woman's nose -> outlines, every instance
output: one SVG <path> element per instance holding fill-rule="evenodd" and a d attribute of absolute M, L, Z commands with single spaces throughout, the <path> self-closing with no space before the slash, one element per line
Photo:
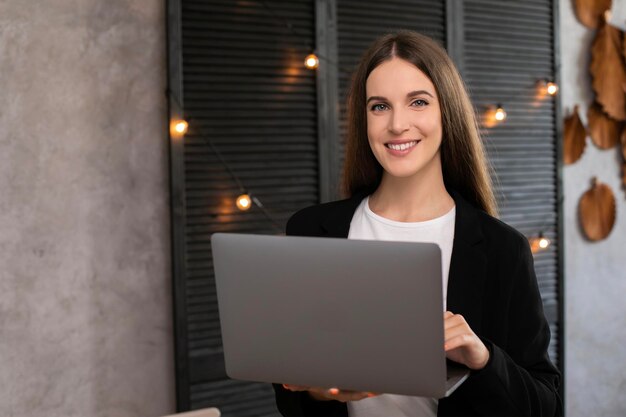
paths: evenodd
<path fill-rule="evenodd" d="M 395 110 L 391 112 L 389 121 L 388 130 L 392 133 L 397 135 L 409 130 L 410 124 L 409 116 L 406 112 L 399 110 Z"/>

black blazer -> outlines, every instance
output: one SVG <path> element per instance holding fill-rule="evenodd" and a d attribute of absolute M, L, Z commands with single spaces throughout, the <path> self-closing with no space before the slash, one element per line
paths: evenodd
<path fill-rule="evenodd" d="M 560 375 L 547 356 L 550 333 L 544 314 L 533 265 L 533 258 L 526 238 L 511 227 L 472 206 L 456 193 L 451 192 L 456 204 L 455 231 L 448 283 L 447 308 L 454 313 L 462 314 L 472 329 L 483 341 L 490 352 L 490 358 L 485 368 L 471 373 L 469 378 L 449 397 L 439 401 L 438 416 L 549 416 L 562 415 L 562 407 L 558 392 Z M 358 195 L 350 199 L 313 206 L 297 212 L 288 222 L 286 233 L 292 235 L 347 238 L 352 217 L 364 195 Z M 285 416 L 347 416 L 347 404 L 336 401 L 315 401 L 305 392 L 292 392 L 274 384 L 278 409 Z"/>

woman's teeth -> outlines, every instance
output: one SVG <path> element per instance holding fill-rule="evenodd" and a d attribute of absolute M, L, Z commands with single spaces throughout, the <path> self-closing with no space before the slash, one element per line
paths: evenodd
<path fill-rule="evenodd" d="M 401 151 L 402 151 L 410 148 L 414 146 L 419 142 L 417 141 L 410 141 L 412 142 L 408 142 L 400 144 L 393 144 L 389 143 L 385 145 L 392 150 Z"/>

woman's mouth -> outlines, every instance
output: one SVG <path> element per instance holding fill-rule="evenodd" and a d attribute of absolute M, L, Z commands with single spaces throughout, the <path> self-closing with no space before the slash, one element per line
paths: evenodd
<path fill-rule="evenodd" d="M 406 142 L 398 143 L 386 143 L 384 146 L 393 151 L 399 152 L 403 152 L 408 150 L 416 146 L 420 141 L 421 140 L 415 140 Z"/>

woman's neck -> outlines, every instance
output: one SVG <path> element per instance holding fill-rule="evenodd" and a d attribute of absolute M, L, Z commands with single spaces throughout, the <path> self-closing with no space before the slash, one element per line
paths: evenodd
<path fill-rule="evenodd" d="M 377 189 L 369 198 L 369 207 L 375 213 L 388 219 L 403 222 L 417 222 L 430 220 L 444 215 L 450 211 L 455 205 L 454 201 L 445 188 L 442 175 L 435 176 L 435 178 L 398 178 L 384 174 L 381 183 Z"/>

